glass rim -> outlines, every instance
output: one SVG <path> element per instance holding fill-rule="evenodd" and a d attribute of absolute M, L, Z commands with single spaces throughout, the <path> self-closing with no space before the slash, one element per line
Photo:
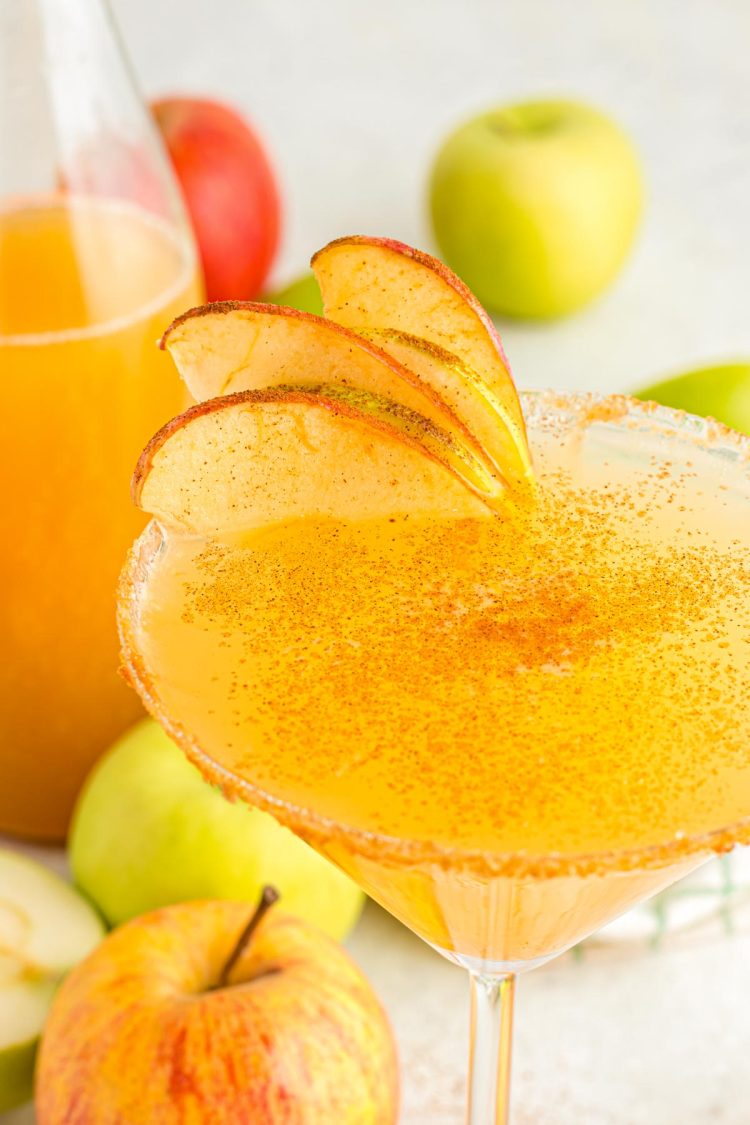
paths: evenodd
<path fill-rule="evenodd" d="M 129 553 L 118 584 L 117 611 L 123 674 L 137 691 L 147 709 L 207 779 L 232 800 L 240 799 L 269 813 L 312 844 L 330 853 L 339 842 L 361 857 L 393 868 L 428 865 L 471 872 L 480 876 L 529 879 L 643 870 L 677 865 L 703 853 L 724 853 L 741 843 L 750 843 L 750 814 L 728 825 L 633 848 L 606 849 L 583 853 L 563 852 L 544 855 L 453 847 L 433 841 L 402 838 L 353 826 L 280 798 L 217 763 L 161 703 L 152 677 L 140 656 L 133 627 L 138 613 L 138 589 L 164 537 L 159 522 L 152 519 Z M 650 431 L 699 448 L 732 454 L 733 462 L 747 465 L 747 480 L 750 485 L 750 438 L 709 417 L 705 418 L 626 395 L 531 390 L 521 392 L 526 423 L 566 417 L 585 426 L 598 423 L 626 425 L 636 432 Z"/>
<path fill-rule="evenodd" d="M 0 348 L 31 348 L 39 346 L 76 344 L 99 339 L 137 324 L 157 313 L 168 303 L 176 299 L 191 282 L 199 268 L 198 253 L 186 224 L 172 221 L 131 200 L 106 197 L 81 193 L 66 195 L 59 192 L 48 191 L 29 196 L 0 197 L 0 219 L 22 212 L 61 210 L 73 215 L 77 212 L 89 213 L 93 210 L 99 213 L 134 217 L 164 237 L 173 247 L 179 257 L 179 271 L 175 279 L 164 290 L 127 313 L 117 315 L 105 321 L 71 326 L 57 329 L 15 333 L 0 333 Z"/>

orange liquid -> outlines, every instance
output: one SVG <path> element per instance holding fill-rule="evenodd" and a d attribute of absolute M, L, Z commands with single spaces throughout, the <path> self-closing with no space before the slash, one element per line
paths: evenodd
<path fill-rule="evenodd" d="M 147 535 L 132 597 L 133 643 L 142 662 L 136 673 L 156 694 L 156 710 L 233 777 L 249 779 L 248 799 L 258 799 L 353 875 L 370 893 L 433 945 L 480 962 L 532 961 L 559 951 L 701 861 L 708 848 L 688 851 L 680 843 L 750 815 L 750 489 L 742 469 L 719 478 L 707 452 L 693 449 L 684 465 L 666 464 L 659 445 L 627 458 L 613 428 L 594 425 L 571 438 L 532 433 L 540 482 L 538 507 L 516 520 L 304 522 L 259 531 L 227 545 L 168 537 L 157 555 L 158 527 Z M 228 790 L 243 789 L 203 760 L 203 767 Z M 607 856 L 607 852 L 642 850 L 634 861 Z"/>
<path fill-rule="evenodd" d="M 75 794 L 92 761 L 138 713 L 138 702 L 119 680 L 113 592 L 124 549 L 143 524 L 129 500 L 129 481 L 135 458 L 148 436 L 182 406 L 183 392 L 170 362 L 154 344 L 172 317 L 201 296 L 194 264 L 166 231 L 133 209 L 92 203 L 67 206 L 53 200 L 0 213 L 0 361 L 2 368 L 0 423 L 0 483 L 5 505 L 6 545 L 0 556 L 0 611 L 4 644 L 0 722 L 0 829 L 33 837 L 58 838 L 64 833 Z"/>

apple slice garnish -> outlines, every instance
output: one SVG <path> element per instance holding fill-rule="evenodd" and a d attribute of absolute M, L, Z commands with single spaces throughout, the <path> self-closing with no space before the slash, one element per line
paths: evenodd
<path fill-rule="evenodd" d="M 509 480 L 520 483 L 531 479 L 531 464 L 522 411 L 500 338 L 488 314 L 463 282 L 439 260 L 395 240 L 354 236 L 333 241 L 313 256 L 312 267 L 322 292 L 326 317 L 359 332 L 393 330 L 406 336 L 420 338 L 457 358 L 460 367 L 452 367 L 456 379 L 465 381 L 464 371 L 476 372 L 484 386 L 482 394 L 477 396 L 474 378 L 468 380 L 473 389 L 462 396 L 461 417 L 497 468 Z M 455 395 L 451 404 L 456 408 L 459 395 Z"/>
<path fill-rule="evenodd" d="M 360 329 L 361 337 L 380 347 L 406 368 L 419 377 L 423 384 L 432 387 L 458 418 L 471 419 L 476 440 L 483 451 L 490 449 L 495 450 L 494 459 L 487 454 L 487 459 L 500 473 L 499 461 L 506 448 L 504 427 L 498 437 L 498 421 L 494 395 L 479 374 L 456 355 L 423 337 L 414 336 L 396 329 Z M 502 479 L 518 479 L 505 466 Z"/>
<path fill-rule="evenodd" d="M 242 392 L 200 403 L 166 425 L 146 447 L 137 466 L 133 484 L 134 503 L 164 523 L 191 534 L 219 538 L 277 522 L 312 517 L 359 519 L 415 514 L 449 517 L 486 516 L 503 494 L 484 463 L 425 418 L 388 399 L 363 391 L 335 385 L 316 388 L 275 388 Z"/>
<path fill-rule="evenodd" d="M 189 310 L 171 324 L 159 343 L 170 354 L 193 399 L 200 401 L 237 392 L 281 386 L 312 387 L 333 383 L 383 396 L 419 413 L 451 434 L 461 444 L 467 445 L 495 471 L 475 437 L 433 383 L 413 367 L 406 367 L 376 344 L 331 321 L 290 308 L 250 302 L 220 302 Z"/>

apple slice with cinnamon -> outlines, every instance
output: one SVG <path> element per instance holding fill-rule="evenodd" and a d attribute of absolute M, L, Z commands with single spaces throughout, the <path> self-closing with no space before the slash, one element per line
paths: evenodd
<path fill-rule="evenodd" d="M 332 241 L 314 256 L 311 264 L 323 295 L 325 316 L 359 333 L 390 332 L 420 339 L 440 350 L 445 373 L 460 386 L 456 394 L 445 399 L 455 408 L 462 399 L 459 414 L 501 474 L 516 484 L 530 480 L 531 464 L 520 403 L 498 333 L 486 311 L 459 278 L 437 259 L 395 240 L 354 236 Z M 421 358 L 415 353 L 415 364 L 425 370 L 424 349 Z M 433 353 L 431 360 L 433 371 L 437 356 Z M 477 377 L 481 384 L 481 393 L 477 393 Z M 401 362 L 408 363 L 402 351 Z M 445 352 L 453 358 L 446 362 Z"/>
<path fill-rule="evenodd" d="M 317 388 L 276 388 L 238 393 L 200 403 L 166 425 L 145 448 L 136 469 L 133 487 L 135 504 L 170 527 L 208 538 L 221 538 L 273 523 L 306 517 L 363 518 L 417 515 L 465 517 L 489 514 L 489 506 L 498 501 L 497 484 L 483 463 L 427 419 L 386 398 L 334 384 Z"/>
<path fill-rule="evenodd" d="M 331 321 L 290 308 L 251 302 L 219 302 L 190 310 L 175 320 L 162 337 L 161 347 L 168 351 L 193 398 L 199 401 L 236 392 L 282 386 L 308 387 L 329 384 L 372 392 L 420 414 L 450 434 L 460 444 L 469 446 L 477 457 L 486 461 L 500 488 L 506 485 L 448 399 L 413 366 L 408 368 L 382 347 Z"/>

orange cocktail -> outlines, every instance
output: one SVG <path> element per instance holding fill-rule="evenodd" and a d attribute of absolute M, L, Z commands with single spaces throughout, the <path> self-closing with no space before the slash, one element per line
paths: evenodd
<path fill-rule="evenodd" d="M 154 674 L 158 711 L 173 717 L 223 770 L 251 782 L 248 797 L 279 803 L 284 819 L 333 858 L 416 932 L 442 950 L 483 965 L 534 961 L 558 952 L 676 875 L 672 866 L 696 862 L 683 843 L 750 812 L 750 697 L 747 691 L 750 537 L 740 531 L 747 493 L 717 493 L 709 452 L 663 444 L 658 427 L 640 438 L 612 422 L 586 422 L 586 403 L 563 404 L 575 421 L 537 409 L 546 429 L 530 429 L 540 479 L 537 505 L 523 517 L 451 520 L 298 521 L 247 534 L 229 544 L 152 534 L 138 598 L 147 596 L 134 639 L 145 675 Z M 622 864 L 610 856 L 634 852 Z"/>
<path fill-rule="evenodd" d="M 418 935 L 471 972 L 473 1013 L 468 1122 L 507 1122 L 513 981 L 517 973 L 540 964 L 733 843 L 750 840 L 750 441 L 711 423 L 620 397 L 528 395 L 522 416 L 495 332 L 467 289 L 432 258 L 388 240 L 352 238 L 331 245 L 314 258 L 330 322 L 250 305 L 198 310 L 181 319 L 166 337 L 179 368 L 201 403 L 154 436 L 137 465 L 133 498 L 155 518 L 131 553 L 121 584 L 119 605 L 125 667 L 146 704 L 213 782 L 276 815 L 339 865 Z"/>
<path fill-rule="evenodd" d="M 158 352 L 154 342 L 176 311 L 195 300 L 200 291 L 194 257 L 167 226 L 126 205 L 80 201 L 74 204 L 52 198 L 0 211 L 0 361 L 2 368 L 0 427 L 0 475 L 8 532 L 0 561 L 0 601 L 5 647 L 0 692 L 0 829 L 47 839 L 63 835 L 74 795 L 91 761 L 138 712 L 137 702 L 118 679 L 113 589 L 123 550 L 143 523 L 128 502 L 128 484 L 134 456 L 149 434 L 184 403 L 184 394 L 168 360 Z"/>

